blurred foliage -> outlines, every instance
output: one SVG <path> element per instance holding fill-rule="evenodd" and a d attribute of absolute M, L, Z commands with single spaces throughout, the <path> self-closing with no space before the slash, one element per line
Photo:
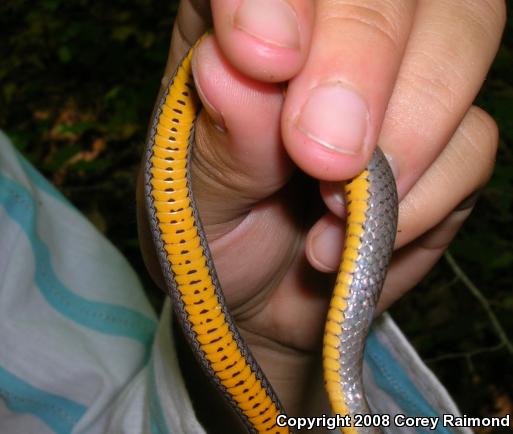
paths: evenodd
<path fill-rule="evenodd" d="M 112 3 L 87 0 L 45 0 L 34 2 L 23 0 L 0 1 L 0 125 L 26 157 L 104 232 L 125 254 L 136 268 L 156 305 L 160 304 L 161 294 L 153 286 L 145 271 L 139 251 L 136 226 L 134 187 L 148 123 L 166 61 L 172 25 L 178 2 L 143 0 L 119 0 Z"/>
<path fill-rule="evenodd" d="M 151 0 L 120 0 L 110 3 L 82 0 L 71 2 L 60 0 L 8 0 L 0 3 L 0 54 L 0 125 L 29 160 L 48 178 L 116 244 L 138 271 L 157 309 L 163 299 L 148 277 L 139 252 L 136 227 L 134 187 L 148 122 L 166 60 L 170 33 L 177 1 L 158 2 Z M 398 303 L 391 311 L 415 346 L 447 387 L 465 413 L 471 415 L 512 413 L 513 389 L 512 355 L 501 347 L 484 309 L 445 261 L 441 261 L 419 287 Z M 474 213 L 451 247 L 451 253 L 489 302 L 500 323 L 513 340 L 513 84 L 513 27 L 510 19 L 501 49 L 477 102 L 495 117 L 501 130 L 501 141 L 494 178 L 483 192 Z"/>

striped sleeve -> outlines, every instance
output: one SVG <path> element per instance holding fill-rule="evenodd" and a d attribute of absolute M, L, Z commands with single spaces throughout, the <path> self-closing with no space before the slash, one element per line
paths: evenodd
<path fill-rule="evenodd" d="M 0 343 L 0 432 L 17 433 L 158 433 L 179 432 L 204 433 L 195 417 L 181 377 L 169 333 L 169 314 L 165 313 L 159 324 L 136 275 L 122 255 L 56 190 L 17 153 L 5 135 L 0 132 Z"/>

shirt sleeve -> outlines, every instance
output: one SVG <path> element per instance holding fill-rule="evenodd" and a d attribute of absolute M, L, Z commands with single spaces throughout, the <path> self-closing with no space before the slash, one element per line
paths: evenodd
<path fill-rule="evenodd" d="M 115 247 L 15 150 L 6 136 L 0 132 L 0 343 L 0 432 L 32 434 L 64 433 L 205 433 L 196 418 L 180 372 L 170 330 L 169 305 L 165 306 L 160 319 L 156 317 L 132 268 Z"/>

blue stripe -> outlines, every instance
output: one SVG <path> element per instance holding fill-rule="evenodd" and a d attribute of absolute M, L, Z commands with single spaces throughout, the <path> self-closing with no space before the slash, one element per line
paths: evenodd
<path fill-rule="evenodd" d="M 365 360 L 371 368 L 376 384 L 390 396 L 399 406 L 407 416 L 439 417 L 439 416 L 418 390 L 398 361 L 393 356 L 385 346 L 378 339 L 375 332 L 371 331 L 368 336 L 365 353 Z M 436 430 L 432 430 L 417 428 L 417 432 L 424 433 L 430 433 L 449 434 L 453 432 L 438 424 Z"/>
<path fill-rule="evenodd" d="M 0 152 L 12 153 L 16 156 L 23 170 L 30 179 L 31 184 L 35 185 L 39 189 L 71 208 L 74 209 L 73 205 L 69 202 L 67 198 L 50 183 L 44 176 L 40 174 L 12 144 L 8 136 L 0 129 Z M 5 146 L 6 150 L 2 150 Z"/>
<path fill-rule="evenodd" d="M 46 392 L 27 383 L 13 374 L 1 367 L 0 368 L 0 397 L 4 400 L 6 405 L 12 412 L 23 413 L 28 413 L 40 419 L 51 429 L 58 434 L 64 434 L 71 433 L 74 427 L 86 411 L 86 407 L 76 402 L 58 395 Z"/>
<path fill-rule="evenodd" d="M 169 434 L 169 430 L 165 419 L 158 394 L 155 375 L 154 368 L 154 360 L 153 357 L 150 361 L 148 370 L 149 382 L 148 380 L 149 388 L 149 397 L 150 419 L 150 424 L 151 434 Z"/>
<path fill-rule="evenodd" d="M 106 334 L 126 337 L 138 341 L 144 345 L 148 356 L 156 326 L 155 321 L 139 312 L 126 307 L 113 304 L 89 300 L 74 293 L 70 290 L 59 280 L 52 267 L 49 248 L 38 236 L 35 223 L 36 211 L 36 203 L 29 193 L 24 187 L 7 177 L 0 175 L 0 205 L 4 206 L 9 216 L 18 223 L 27 237 L 31 245 L 35 259 L 35 281 L 43 296 L 52 307 L 67 318 L 90 329 Z"/>
<path fill-rule="evenodd" d="M 69 202 L 67 198 L 60 192 L 42 175 L 17 151 L 15 149 L 15 154 L 18 158 L 18 162 L 19 161 L 22 168 L 29 177 L 32 184 L 38 188 L 67 206 L 74 209 L 73 205 Z"/>

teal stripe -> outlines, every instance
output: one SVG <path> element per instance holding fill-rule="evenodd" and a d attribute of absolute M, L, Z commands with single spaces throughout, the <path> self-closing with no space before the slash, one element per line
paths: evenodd
<path fill-rule="evenodd" d="M 24 187 L 7 177 L 0 175 L 0 205 L 4 206 L 9 216 L 20 226 L 30 242 L 35 259 L 35 281 L 46 301 L 56 310 L 67 318 L 90 329 L 106 334 L 126 337 L 136 340 L 144 345 L 148 356 L 155 331 L 156 325 L 155 321 L 139 312 L 126 307 L 113 304 L 89 300 L 74 293 L 61 282 L 55 273 L 51 264 L 49 247 L 38 237 L 35 223 L 36 211 L 36 203 L 29 193 Z"/>
<path fill-rule="evenodd" d="M 67 206 L 74 209 L 73 205 L 69 202 L 67 198 L 64 196 L 43 176 L 17 151 L 15 151 L 16 156 L 17 156 L 21 166 L 25 172 L 29 177 L 32 184 L 38 188 Z"/>
<path fill-rule="evenodd" d="M 432 417 L 440 417 L 422 395 L 400 364 L 393 356 L 390 352 L 378 339 L 375 332 L 371 331 L 368 337 L 365 352 L 365 360 L 371 368 L 376 384 L 390 396 L 399 406 L 407 416 L 413 417 L 417 416 Z M 435 431 L 431 430 L 419 428 L 416 431 L 420 433 L 426 433 L 451 434 L 452 432 L 439 423 Z"/>
<path fill-rule="evenodd" d="M 35 185 L 39 189 L 43 191 L 73 209 L 73 205 L 43 176 L 29 163 L 26 159 L 12 144 L 8 136 L 0 129 L 0 152 L 11 153 L 16 156 L 22 168 L 26 174 L 30 178 L 31 184 Z M 2 150 L 2 148 L 6 148 L 6 150 Z"/>
<path fill-rule="evenodd" d="M 149 388 L 149 397 L 150 419 L 150 424 L 151 434 L 169 434 L 169 430 L 165 419 L 158 394 L 156 381 L 154 369 L 154 359 L 151 357 L 148 370 L 149 382 L 148 380 Z"/>
<path fill-rule="evenodd" d="M 1 367 L 0 368 L 0 396 L 5 402 L 7 408 L 13 412 L 30 414 L 40 419 L 51 429 L 58 434 L 64 434 L 71 433 L 74 427 L 86 411 L 86 407 L 76 402 L 58 395 L 47 392 L 33 386 Z"/>

